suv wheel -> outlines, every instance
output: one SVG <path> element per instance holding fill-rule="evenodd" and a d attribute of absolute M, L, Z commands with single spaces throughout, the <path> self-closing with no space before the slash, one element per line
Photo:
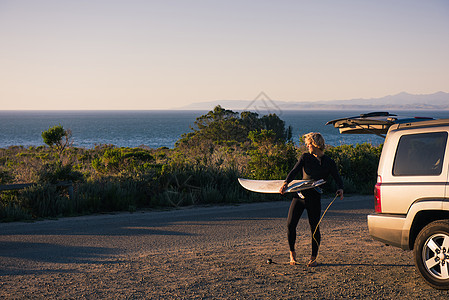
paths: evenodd
<path fill-rule="evenodd" d="M 414 249 L 415 264 L 423 278 L 433 287 L 439 289 L 449 289 L 449 220 L 442 220 L 438 221 L 434 221 L 423 228 L 418 235 L 415 242 Z"/>

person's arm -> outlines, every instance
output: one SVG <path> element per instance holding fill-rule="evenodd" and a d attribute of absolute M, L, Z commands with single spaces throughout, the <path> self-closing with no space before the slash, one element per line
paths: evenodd
<path fill-rule="evenodd" d="M 303 166 L 303 162 L 304 160 L 302 155 L 301 157 L 287 176 L 284 182 L 279 191 L 283 195 L 288 185 L 288 183 L 292 181 L 298 173 L 302 170 Z"/>
<path fill-rule="evenodd" d="M 283 195 L 288 186 L 288 182 L 286 181 L 285 180 L 279 191 L 279 193 Z"/>

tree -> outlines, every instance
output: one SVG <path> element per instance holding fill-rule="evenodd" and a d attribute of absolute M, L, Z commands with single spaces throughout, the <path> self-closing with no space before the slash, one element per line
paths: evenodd
<path fill-rule="evenodd" d="M 242 142 L 248 137 L 244 127 L 239 122 L 238 113 L 224 109 L 219 105 L 214 108 L 214 111 L 209 111 L 207 114 L 200 117 L 195 121 L 195 125 L 199 128 L 195 132 L 200 139 L 214 142 L 218 144 L 231 141 Z"/>
<path fill-rule="evenodd" d="M 285 122 L 279 118 L 276 114 L 270 114 L 262 117 L 261 120 L 264 126 L 264 129 L 273 131 L 275 135 L 277 140 L 285 142 L 290 141 L 292 137 L 292 129 L 290 125 L 286 130 L 285 127 Z"/>
<path fill-rule="evenodd" d="M 279 118 L 276 114 L 272 114 L 266 115 L 260 118 L 258 114 L 254 112 L 245 111 L 240 114 L 223 108 L 219 105 L 204 115 L 197 118 L 195 122 L 197 129 L 193 128 L 193 132 L 183 135 L 181 139 L 177 142 L 177 146 L 185 145 L 194 146 L 202 143 L 225 144 L 240 144 L 251 141 L 248 135 L 252 131 L 271 130 L 275 135 L 276 141 L 285 143 L 291 139 L 291 127 L 285 128 L 285 122 Z"/>
<path fill-rule="evenodd" d="M 42 132 L 41 136 L 42 136 L 44 143 L 48 145 L 49 147 L 54 148 L 59 152 L 62 153 L 63 150 L 69 145 L 71 136 L 71 131 L 69 130 L 64 130 L 63 126 L 61 125 L 58 125 L 51 127 L 47 130 Z"/>
<path fill-rule="evenodd" d="M 289 171 L 296 161 L 296 151 L 294 145 L 290 142 L 286 143 L 281 141 L 276 137 L 276 133 L 272 130 L 264 129 L 260 131 L 252 131 L 248 134 L 252 142 L 252 148 L 249 152 L 250 160 L 248 164 L 248 176 L 255 179 L 274 179 L 285 178 Z"/>
<path fill-rule="evenodd" d="M 192 128 L 193 132 L 182 135 L 182 137 L 175 145 L 177 150 L 181 152 L 186 159 L 193 160 L 198 164 L 210 165 L 213 161 L 232 160 L 236 150 L 248 151 L 256 145 L 249 134 L 253 131 L 253 136 L 259 134 L 264 137 L 264 144 L 284 144 L 290 141 L 291 135 L 291 128 L 285 129 L 285 122 L 276 115 L 272 114 L 260 118 L 258 114 L 254 112 L 245 111 L 240 114 L 231 110 L 227 110 L 218 105 L 213 110 L 195 120 L 196 128 Z"/>

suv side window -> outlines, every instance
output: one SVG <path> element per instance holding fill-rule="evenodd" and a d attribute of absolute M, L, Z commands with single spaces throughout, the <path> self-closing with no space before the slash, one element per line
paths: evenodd
<path fill-rule="evenodd" d="M 434 175 L 440 175 L 442 171 L 443 162 L 446 146 L 448 134 L 447 132 L 433 132 L 435 133 L 412 134 L 402 136 L 399 141 L 393 167 L 393 176 L 411 176 Z"/>

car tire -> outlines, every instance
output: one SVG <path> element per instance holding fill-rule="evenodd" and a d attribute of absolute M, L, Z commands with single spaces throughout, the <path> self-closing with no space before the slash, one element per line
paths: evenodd
<path fill-rule="evenodd" d="M 414 252 L 415 264 L 421 275 L 428 284 L 437 289 L 449 289 L 449 220 L 439 220 L 431 223 L 424 227 L 419 233 L 415 241 L 414 248 Z"/>

